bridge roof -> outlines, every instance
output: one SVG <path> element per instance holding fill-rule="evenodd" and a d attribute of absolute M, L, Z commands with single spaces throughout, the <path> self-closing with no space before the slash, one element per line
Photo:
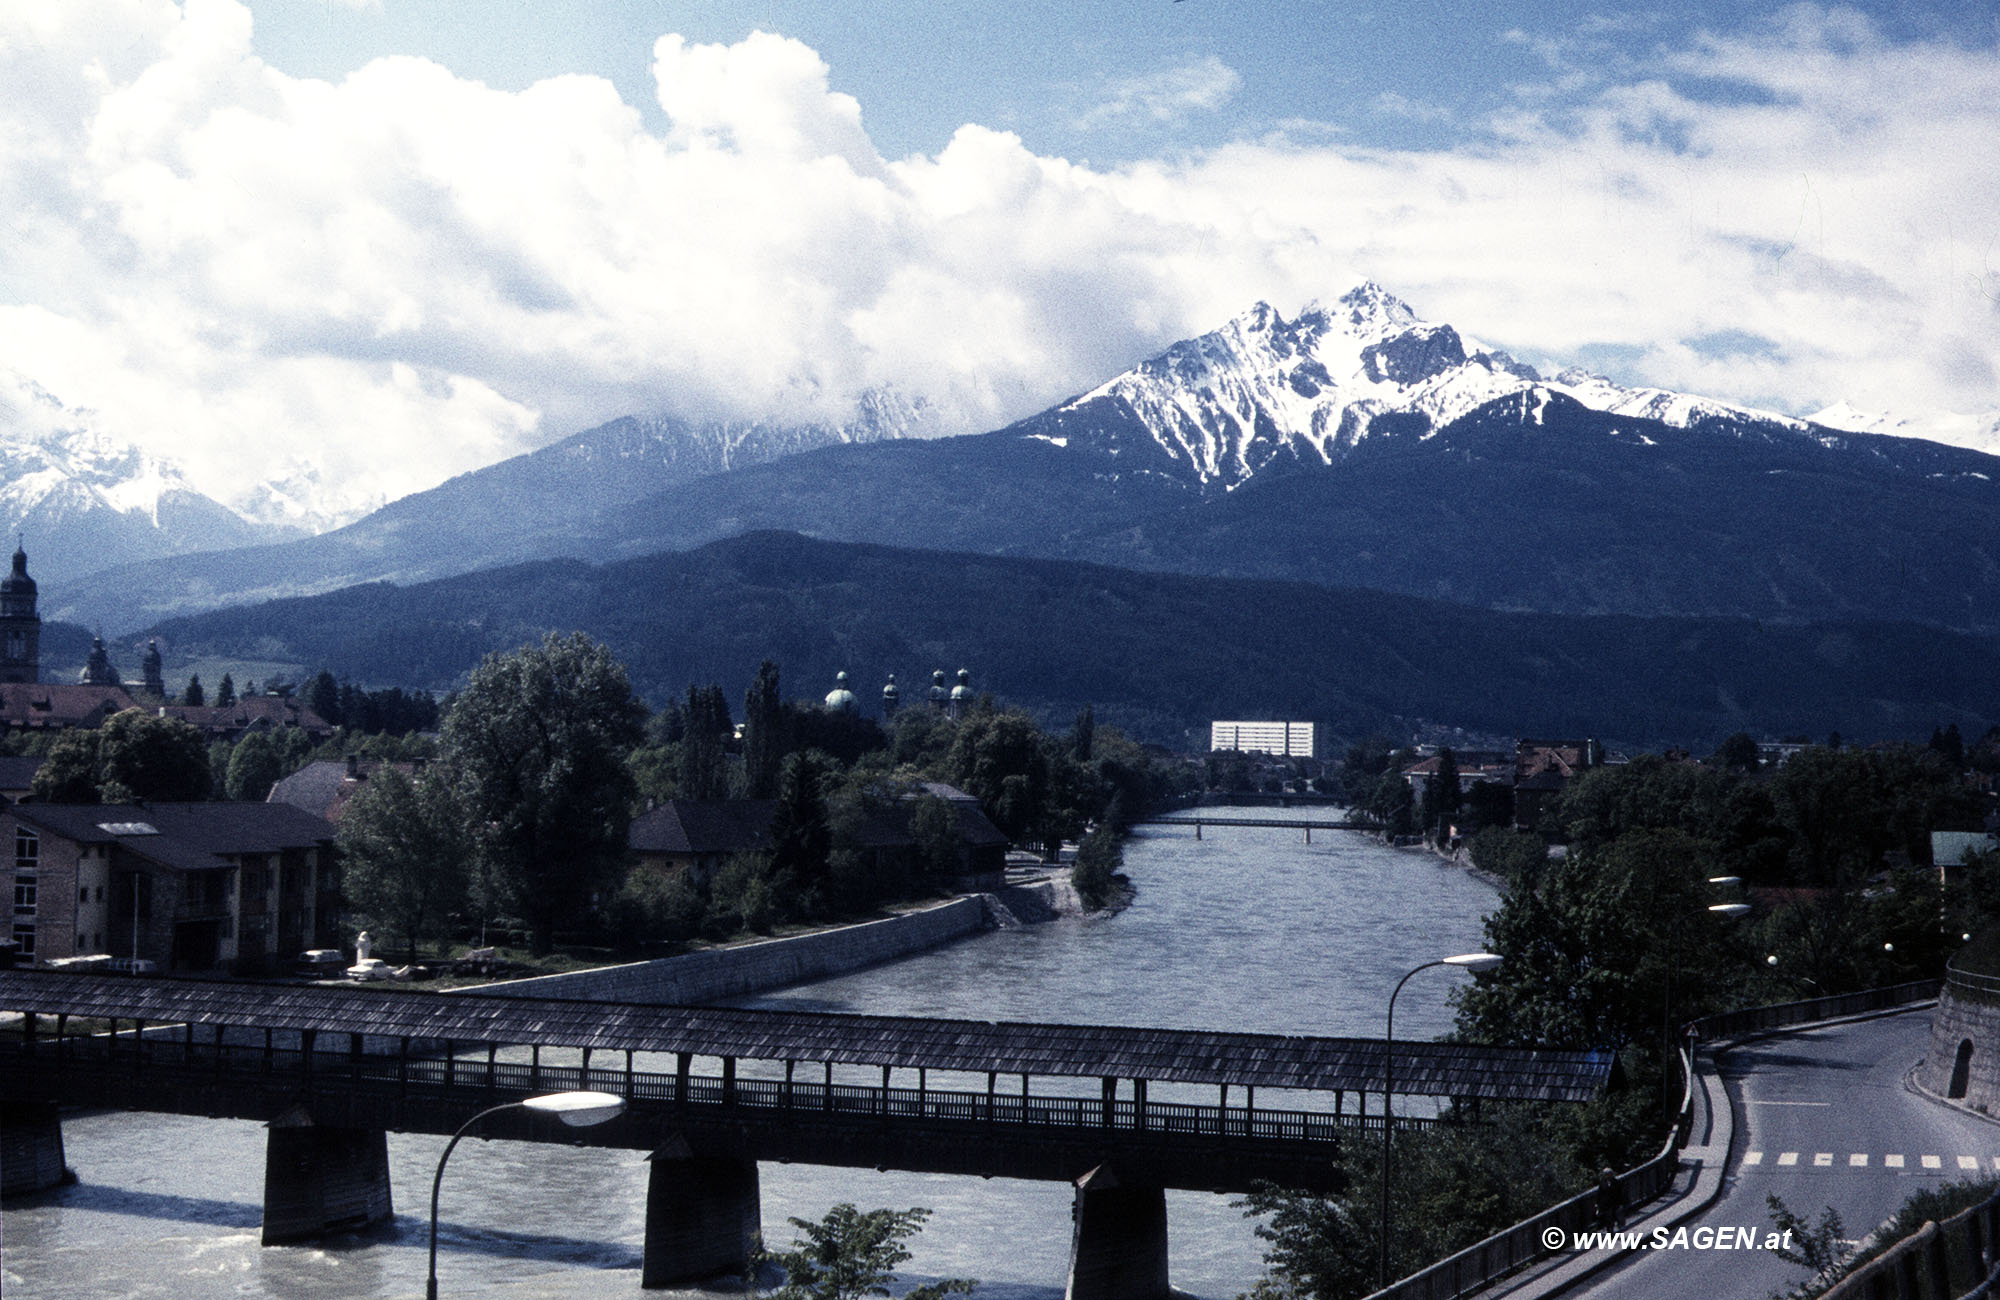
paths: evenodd
<path fill-rule="evenodd" d="M 360 987 L 349 988 L 0 970 L 0 1009 L 47 1014 L 374 1035 L 430 1040 L 694 1054 L 752 1059 L 1075 1077 L 1106 1077 L 1315 1090 L 1380 1090 L 1383 1064 L 1382 1040 L 1109 1026 L 877 1016 L 805 1011 L 685 1007 Z M 1612 1066 L 1610 1053 L 1397 1041 L 1393 1081 L 1399 1095 L 1585 1101 L 1604 1086 Z"/>

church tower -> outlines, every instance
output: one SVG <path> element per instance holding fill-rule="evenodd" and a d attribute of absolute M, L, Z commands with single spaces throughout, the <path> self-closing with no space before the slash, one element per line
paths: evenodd
<path fill-rule="evenodd" d="M 79 683 L 84 685 L 107 686 L 122 686 L 122 680 L 118 672 L 111 662 L 100 634 L 93 637 L 91 653 L 85 667 L 80 674 Z"/>
<path fill-rule="evenodd" d="M 39 681 L 39 637 L 41 622 L 37 610 L 37 586 L 28 574 L 25 550 L 17 546 L 10 576 L 0 580 L 0 683 L 34 683 Z"/>
<path fill-rule="evenodd" d="M 163 677 L 163 660 L 155 639 L 149 639 L 146 651 L 142 661 L 142 690 L 151 695 L 164 700 L 166 693 Z"/>

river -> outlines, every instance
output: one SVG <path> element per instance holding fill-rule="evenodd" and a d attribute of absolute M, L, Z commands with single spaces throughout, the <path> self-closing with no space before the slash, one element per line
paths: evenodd
<path fill-rule="evenodd" d="M 1347 832 L 1269 829 L 1212 828 L 1198 842 L 1190 829 L 1142 827 L 1126 845 L 1126 870 L 1138 892 L 1120 913 L 989 932 L 900 962 L 747 1000 L 744 1004 L 903 1014 L 1345 1035 L 1378 1035 L 1393 982 L 1422 961 L 1475 948 L 1496 893 L 1466 871 Z M 406 1300 L 423 1294 L 429 1181 L 443 1138 L 389 1135 L 396 1219 L 387 1231 L 321 1247 L 259 1248 L 264 1131 L 256 1124 L 121 1112 L 65 1117 L 66 1154 L 81 1183 L 8 1208 L 0 1218 L 0 1280 L 9 1299 L 128 1297 Z M 571 1299 L 637 1294 L 647 1170 L 642 1153 L 469 1140 L 454 1154 L 443 1191 L 439 1267 L 441 1294 Z M 1066 1185 L 766 1164 L 760 1168 L 766 1240 L 790 1242 L 789 1216 L 816 1218 L 837 1201 L 935 1210 L 902 1272 L 906 1278 L 977 1277 L 984 1300 L 1060 1300 L 1067 1266 L 1070 1190 Z M 1170 1269 L 1176 1287 L 1199 1297 L 1234 1298 L 1262 1274 L 1260 1242 L 1227 1197 L 1169 1192 Z M 1414 979 L 1398 1001 L 1398 1037 L 1431 1037 L 1450 1026 L 1449 989 L 1464 976 L 1442 968 Z M 1313 810 L 1259 810 L 1255 815 L 1310 820 Z"/>

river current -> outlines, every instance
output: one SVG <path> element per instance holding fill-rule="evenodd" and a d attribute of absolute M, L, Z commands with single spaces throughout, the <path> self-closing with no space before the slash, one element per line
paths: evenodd
<path fill-rule="evenodd" d="M 1128 843 L 1125 861 L 1137 898 L 1119 913 L 988 932 L 904 961 L 747 1000 L 744 1004 L 882 1013 L 1379 1037 L 1392 984 L 1416 964 L 1477 947 L 1495 891 L 1463 870 L 1350 833 L 1217 827 L 1197 841 L 1189 828 L 1141 828 Z M 257 1123 L 124 1113 L 65 1116 L 66 1156 L 81 1182 L 0 1213 L 0 1280 L 9 1299 L 128 1297 L 404 1300 L 423 1295 L 429 1182 L 443 1138 L 389 1135 L 396 1220 L 386 1231 L 319 1247 L 259 1247 L 264 1131 Z M 641 1294 L 638 1281 L 647 1172 L 643 1153 L 467 1140 L 453 1156 L 442 1191 L 439 1294 L 564 1300 Z M 765 1238 L 780 1246 L 793 1238 L 788 1216 L 816 1218 L 834 1203 L 934 1209 L 928 1228 L 913 1240 L 903 1278 L 977 1277 L 982 1300 L 1060 1300 L 1066 1272 L 1071 1194 L 1067 1185 L 769 1164 L 760 1167 Z M 1228 1300 L 1262 1274 L 1262 1245 L 1228 1197 L 1169 1192 L 1170 1275 L 1180 1291 Z M 1398 1000 L 1397 1038 L 1433 1037 L 1450 1026 L 1449 990 L 1462 976 L 1443 968 L 1416 977 Z M 1253 816 L 1304 820 L 1325 813 L 1260 809 Z"/>

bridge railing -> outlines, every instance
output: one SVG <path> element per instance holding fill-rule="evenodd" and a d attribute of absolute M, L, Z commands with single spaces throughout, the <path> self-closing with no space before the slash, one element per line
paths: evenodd
<path fill-rule="evenodd" d="M 506 1097 L 587 1088 L 615 1093 L 638 1103 L 834 1116 L 1066 1129 L 1093 1129 L 1333 1146 L 1370 1130 L 1380 1133 L 1381 1117 L 1250 1107 L 1140 1101 L 1133 1097 L 1045 1096 L 755 1078 L 735 1078 L 628 1069 L 467 1058 L 455 1055 L 359 1056 L 276 1045 L 192 1042 L 180 1036 L 94 1035 L 0 1045 L 0 1059 L 37 1054 L 60 1070 L 94 1068 L 167 1079 L 266 1078 L 292 1088 L 310 1076 L 321 1084 L 403 1095 Z M 1441 1122 L 1427 1117 L 1397 1118 L 1398 1129 L 1421 1129 Z"/>
<path fill-rule="evenodd" d="M 1371 1295 L 1367 1300 L 1458 1300 L 1549 1254 L 1542 1235 L 1553 1227 L 1562 1229 L 1564 1241 L 1598 1224 L 1599 1194 L 1594 1187 L 1456 1253 Z M 1698 1020 L 1687 1025 L 1687 1043 L 1731 1037 L 1901 1007 L 1935 998 L 1939 984 L 1934 980 L 1723 1013 Z M 1658 1155 L 1616 1177 L 1622 1206 L 1642 1205 L 1668 1190 L 1679 1168 L 1680 1152 L 1689 1140 L 1693 1126 L 1695 1078 L 1690 1046 L 1678 1052 L 1684 1092 L 1673 1127 Z"/>

